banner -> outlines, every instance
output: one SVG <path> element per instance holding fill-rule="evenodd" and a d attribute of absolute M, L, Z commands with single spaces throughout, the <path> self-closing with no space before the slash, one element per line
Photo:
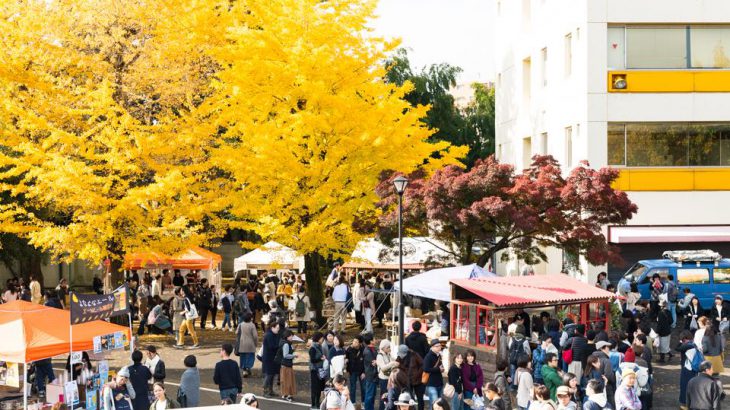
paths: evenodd
<path fill-rule="evenodd" d="M 8 386 L 13 387 L 20 387 L 20 382 L 19 367 L 18 363 L 4 362 L 0 362 L 0 385 Z"/>
<path fill-rule="evenodd" d="M 116 289 L 111 294 L 99 295 L 93 295 L 79 294 L 72 292 L 70 296 L 70 315 L 72 324 L 77 324 L 95 320 L 99 320 L 129 313 L 129 290 L 126 284 Z"/>

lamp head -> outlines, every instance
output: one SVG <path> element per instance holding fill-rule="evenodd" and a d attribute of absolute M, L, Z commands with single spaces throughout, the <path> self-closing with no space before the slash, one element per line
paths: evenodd
<path fill-rule="evenodd" d="M 393 180 L 394 187 L 396 192 L 398 195 L 402 195 L 404 192 L 408 183 L 408 179 L 402 176 L 399 176 Z"/>

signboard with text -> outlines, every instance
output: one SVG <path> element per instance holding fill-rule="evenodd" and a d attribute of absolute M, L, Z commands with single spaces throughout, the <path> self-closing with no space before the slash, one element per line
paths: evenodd
<path fill-rule="evenodd" d="M 129 313 L 129 290 L 126 284 L 114 290 L 112 294 L 96 295 L 77 294 L 73 291 L 70 295 L 70 315 L 72 324 L 77 324 L 95 320 L 99 320 Z"/>

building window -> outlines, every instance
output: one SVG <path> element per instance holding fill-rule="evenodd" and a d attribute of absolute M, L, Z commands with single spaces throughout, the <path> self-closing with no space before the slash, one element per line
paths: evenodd
<path fill-rule="evenodd" d="M 523 168 L 527 168 L 531 165 L 532 161 L 531 159 L 532 157 L 532 139 L 531 137 L 527 137 L 523 139 Z"/>
<path fill-rule="evenodd" d="M 564 68 L 566 77 L 571 75 L 572 71 L 572 34 L 568 33 L 564 38 L 565 60 L 565 66 Z"/>
<path fill-rule="evenodd" d="M 542 84 L 543 86 L 547 86 L 547 60 L 548 56 L 547 52 L 547 48 L 543 48 L 541 51 L 541 72 Z"/>
<path fill-rule="evenodd" d="M 523 60 L 523 101 L 525 107 L 529 107 L 531 100 L 531 58 L 527 58 Z"/>
<path fill-rule="evenodd" d="M 607 142 L 607 156 L 609 165 L 634 167 L 651 166 L 730 166 L 730 123 L 721 124 L 703 123 L 636 123 L 620 124 L 613 123 L 608 125 Z"/>
<path fill-rule="evenodd" d="M 544 155 L 547 155 L 548 149 L 548 134 L 549 133 L 545 132 L 540 134 L 540 153 Z"/>
<path fill-rule="evenodd" d="M 609 69 L 621 70 L 625 69 L 625 27 L 609 27 L 607 32 L 608 42 L 608 59 L 607 64 Z"/>
<path fill-rule="evenodd" d="M 616 26 L 608 28 L 608 67 L 612 69 L 681 69 L 685 68 L 700 69 L 721 69 L 730 68 L 730 26 L 674 25 L 665 25 L 661 26 Z"/>
<path fill-rule="evenodd" d="M 531 0 L 522 0 L 522 12 L 523 24 L 526 26 L 530 25 L 531 21 Z"/>
<path fill-rule="evenodd" d="M 573 144 L 572 140 L 573 136 L 573 132 L 572 127 L 565 127 L 565 163 L 566 167 L 572 167 L 573 163 Z"/>
<path fill-rule="evenodd" d="M 730 68 L 730 27 L 703 27 L 690 27 L 690 37 L 691 63 L 691 68 Z"/>
<path fill-rule="evenodd" d="M 661 27 L 657 28 L 649 27 L 626 27 L 627 54 L 626 58 L 627 68 L 687 68 L 687 36 L 685 27 Z"/>

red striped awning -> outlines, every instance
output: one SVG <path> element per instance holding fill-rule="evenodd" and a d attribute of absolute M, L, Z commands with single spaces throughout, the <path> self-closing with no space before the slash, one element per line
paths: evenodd
<path fill-rule="evenodd" d="M 562 274 L 556 275 L 519 276 L 511 277 L 485 277 L 470 279 L 458 279 L 449 281 L 454 285 L 464 289 L 488 301 L 496 306 L 528 305 L 537 304 L 553 304 L 597 300 L 605 300 L 615 296 L 614 294 L 592 285 Z"/>

